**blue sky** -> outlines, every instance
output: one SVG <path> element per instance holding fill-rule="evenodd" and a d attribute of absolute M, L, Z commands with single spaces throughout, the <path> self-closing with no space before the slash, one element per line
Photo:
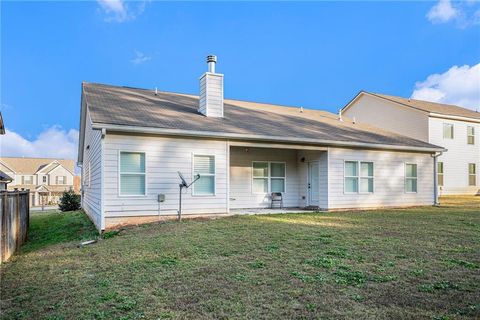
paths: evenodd
<path fill-rule="evenodd" d="M 360 90 L 460 104 L 473 108 L 480 105 L 480 6 L 478 2 L 451 3 L 445 0 L 438 2 L 314 2 L 299 3 L 249 2 L 126 2 L 114 0 L 81 2 L 1 2 L 1 109 L 9 134 L 0 140 L 1 155 L 74 157 L 79 117 L 81 81 L 95 82 L 189 93 L 198 93 L 198 76 L 206 70 L 205 56 L 211 53 L 218 55 L 217 70 L 225 74 L 225 96 L 231 98 L 323 109 L 335 112 Z"/>

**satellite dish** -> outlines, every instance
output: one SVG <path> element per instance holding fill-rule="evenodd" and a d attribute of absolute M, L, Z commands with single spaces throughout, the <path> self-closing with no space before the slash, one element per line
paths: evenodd
<path fill-rule="evenodd" d="M 195 175 L 193 180 L 189 185 L 186 181 L 184 177 L 180 171 L 177 171 L 178 174 L 181 180 L 181 182 L 179 185 L 179 201 L 178 218 L 179 222 L 181 220 L 182 206 L 182 190 L 183 188 L 187 189 L 199 179 L 200 179 L 200 174 Z"/>
<path fill-rule="evenodd" d="M 177 171 L 182 183 L 181 184 L 182 186 L 187 187 L 188 187 L 188 184 L 180 171 Z"/>

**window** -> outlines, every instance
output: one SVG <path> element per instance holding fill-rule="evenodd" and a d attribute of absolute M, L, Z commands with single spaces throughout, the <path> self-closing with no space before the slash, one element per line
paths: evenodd
<path fill-rule="evenodd" d="M 344 189 L 345 193 L 374 193 L 374 166 L 373 162 L 346 161 L 345 160 L 344 183 Z"/>
<path fill-rule="evenodd" d="M 360 192 L 363 193 L 373 193 L 374 191 L 374 167 L 373 162 L 360 162 Z"/>
<path fill-rule="evenodd" d="M 468 168 L 469 172 L 469 186 L 476 186 L 476 164 L 474 163 L 469 163 Z"/>
<path fill-rule="evenodd" d="M 409 164 L 407 163 L 405 167 L 405 191 L 409 193 L 416 193 L 417 191 L 417 164 Z"/>
<path fill-rule="evenodd" d="M 453 139 L 454 137 L 454 128 L 453 124 L 449 124 L 445 123 L 443 125 L 443 135 L 445 139 Z"/>
<path fill-rule="evenodd" d="M 252 183 L 252 187 L 253 193 L 285 192 L 286 167 L 285 163 L 279 162 L 253 162 L 252 167 L 252 176 L 253 180 Z"/>
<path fill-rule="evenodd" d="M 32 185 L 33 183 L 33 176 L 29 175 L 27 176 L 22 176 L 22 184 L 28 185 Z"/>
<path fill-rule="evenodd" d="M 139 196 L 146 195 L 146 176 L 145 153 L 127 152 L 120 152 L 120 162 L 119 166 L 120 170 L 120 195 L 129 196 Z M 88 174 L 90 177 L 90 172 Z"/>
<path fill-rule="evenodd" d="M 443 186 L 444 184 L 444 167 L 443 162 L 438 162 L 437 165 L 437 178 L 438 186 Z"/>
<path fill-rule="evenodd" d="M 194 183 L 193 188 L 193 195 L 215 195 L 215 156 L 194 155 L 194 175 L 200 174 L 200 179 Z"/>
<path fill-rule="evenodd" d="M 472 126 L 468 126 L 467 129 L 467 143 L 471 145 L 474 145 L 475 143 L 475 128 Z"/>
<path fill-rule="evenodd" d="M 47 183 L 47 176 L 43 176 L 42 179 L 43 183 Z"/>
<path fill-rule="evenodd" d="M 345 161 L 345 171 L 344 175 L 345 185 L 345 192 L 348 193 L 357 193 L 358 191 L 358 162 L 356 161 Z"/>
<path fill-rule="evenodd" d="M 56 179 L 56 184 L 58 185 L 62 185 L 66 184 L 66 176 L 57 176 Z"/>
<path fill-rule="evenodd" d="M 270 164 L 270 177 L 271 175 L 270 190 L 272 192 L 285 192 L 285 163 L 281 163 L 273 162 L 271 163 Z"/>

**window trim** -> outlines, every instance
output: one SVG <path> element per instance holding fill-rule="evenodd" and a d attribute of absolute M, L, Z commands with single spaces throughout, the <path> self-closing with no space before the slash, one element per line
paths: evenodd
<path fill-rule="evenodd" d="M 443 187 L 444 185 L 444 177 L 445 179 L 444 172 L 445 168 L 444 167 L 444 162 L 442 161 L 438 161 L 437 164 L 437 186 L 439 187 Z M 442 167 L 442 172 L 440 173 L 439 167 L 441 163 Z M 439 178 L 440 174 L 442 177 L 442 184 L 440 184 L 440 180 Z M 418 173 L 417 174 L 418 176 Z"/>
<path fill-rule="evenodd" d="M 404 167 L 404 192 L 407 194 L 414 194 L 418 193 L 418 165 L 417 163 L 405 162 Z M 416 177 L 407 177 L 407 165 L 415 165 L 416 167 Z M 415 179 L 416 181 L 416 191 L 407 191 L 407 179 Z"/>
<path fill-rule="evenodd" d="M 455 136 L 454 131 L 454 124 L 452 123 L 445 123 L 444 121 L 443 126 L 443 139 L 453 140 Z M 445 137 L 445 127 L 447 126 L 451 126 L 452 130 L 452 136 L 450 139 L 449 137 Z"/>
<path fill-rule="evenodd" d="M 192 161 L 191 174 L 192 180 L 195 175 L 195 157 L 198 156 L 213 157 L 214 165 L 214 173 L 212 174 L 204 174 L 202 175 L 209 176 L 213 176 L 214 178 L 214 192 L 211 194 L 195 194 L 195 183 L 193 183 L 192 187 L 191 196 L 194 197 L 215 197 L 217 194 L 217 178 L 216 176 L 217 172 L 217 168 L 216 155 L 214 154 L 196 153 L 192 153 Z"/>
<path fill-rule="evenodd" d="M 477 167 L 476 163 L 468 163 L 467 169 L 468 171 L 468 186 L 471 187 L 476 187 L 478 182 L 477 179 Z M 473 176 L 475 180 L 475 182 L 472 186 L 472 184 L 470 184 L 470 177 Z M 470 165 L 473 165 L 474 171 L 474 173 L 470 173 Z"/>
<path fill-rule="evenodd" d="M 117 163 L 118 169 L 117 168 L 118 174 L 118 197 L 127 197 L 132 198 L 136 197 L 139 198 L 143 198 L 147 197 L 148 193 L 147 187 L 148 189 L 147 176 L 148 172 L 147 167 L 147 154 L 145 151 L 127 150 L 118 150 L 118 165 Z M 122 194 L 121 191 L 121 175 L 123 174 L 137 175 L 141 175 L 143 174 L 145 177 L 144 181 L 145 189 L 144 187 L 145 193 L 142 195 L 134 195 Z M 121 153 L 137 153 L 144 154 L 145 166 L 145 171 L 144 173 L 122 173 L 121 170 Z M 91 176 L 90 177 L 91 167 L 89 167 L 89 180 L 90 180 Z M 89 181 L 89 185 L 90 185 L 90 181 Z"/>
<path fill-rule="evenodd" d="M 32 175 L 23 175 L 23 179 L 22 184 L 27 185 L 34 185 L 34 176 Z M 30 177 L 30 183 L 26 183 L 26 177 Z"/>
<path fill-rule="evenodd" d="M 375 161 L 363 160 L 352 160 L 344 159 L 343 162 L 344 162 L 343 171 L 343 184 L 344 194 L 350 195 L 353 194 L 362 194 L 366 195 L 373 194 L 375 193 L 376 185 L 375 180 L 375 165 L 376 167 Z M 363 178 L 370 179 L 370 177 L 373 181 L 373 191 L 368 191 L 364 192 L 360 191 L 360 186 L 362 177 Z M 355 162 L 357 166 L 357 176 L 346 176 L 346 163 L 348 162 Z M 361 171 L 361 164 L 363 163 L 371 163 L 373 166 L 373 175 L 371 176 L 362 176 Z M 355 192 L 346 191 L 346 178 L 356 178 L 357 180 L 357 191 Z"/>
<path fill-rule="evenodd" d="M 253 160 L 250 167 L 251 171 L 251 177 L 250 181 L 251 187 L 251 194 L 258 195 L 269 195 L 274 191 L 271 191 L 271 180 L 272 178 L 277 179 L 283 179 L 284 181 L 284 190 L 281 194 L 286 194 L 287 192 L 287 162 L 285 161 L 280 161 L 258 160 Z M 263 177 L 254 177 L 253 172 L 253 167 L 254 163 L 267 163 L 268 167 L 267 169 L 268 171 L 268 175 Z M 267 179 L 267 191 L 266 193 L 262 192 L 255 192 L 254 189 L 253 182 L 255 178 L 262 179 Z M 284 177 L 280 177 L 276 176 L 275 177 L 271 176 L 271 165 L 272 163 L 279 164 L 284 164 L 285 171 L 285 175 Z"/>
<path fill-rule="evenodd" d="M 475 145 L 475 127 L 473 126 L 467 126 L 467 145 Z M 469 143 L 469 140 L 470 136 L 473 140 L 473 143 Z M 469 129 L 471 128 L 472 130 L 472 134 L 469 133 Z"/>
<path fill-rule="evenodd" d="M 48 179 L 47 175 L 43 175 L 42 178 L 42 184 L 44 184 L 48 183 Z"/>
<path fill-rule="evenodd" d="M 66 185 L 66 176 L 56 176 L 56 185 Z M 61 184 L 60 181 L 59 182 L 60 178 L 62 178 L 63 182 Z"/>

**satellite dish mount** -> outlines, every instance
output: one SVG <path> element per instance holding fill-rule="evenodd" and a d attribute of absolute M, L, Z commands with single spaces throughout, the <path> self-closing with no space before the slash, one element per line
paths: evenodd
<path fill-rule="evenodd" d="M 193 181 L 189 184 L 188 184 L 180 171 L 178 171 L 178 174 L 181 180 L 181 182 L 179 185 L 179 202 L 178 217 L 178 221 L 181 221 L 182 207 L 182 191 L 184 188 L 187 189 L 191 186 L 199 179 L 200 179 L 200 174 L 195 175 Z"/>

